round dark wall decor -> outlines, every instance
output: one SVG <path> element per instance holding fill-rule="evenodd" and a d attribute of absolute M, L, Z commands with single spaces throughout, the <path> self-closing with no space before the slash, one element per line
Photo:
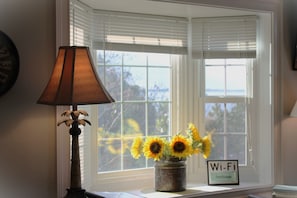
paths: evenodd
<path fill-rule="evenodd" d="M 19 57 L 17 49 L 14 44 L 12 40 L 4 33 L 0 30 L 0 96 L 7 92 L 14 84 L 17 78 L 19 71 Z"/>

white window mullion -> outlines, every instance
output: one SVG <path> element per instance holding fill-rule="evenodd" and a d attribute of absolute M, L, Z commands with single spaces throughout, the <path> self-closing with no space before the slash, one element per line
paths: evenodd
<path fill-rule="evenodd" d="M 223 103 L 224 109 L 223 108 L 224 112 L 223 120 L 224 124 L 223 123 L 224 127 L 222 134 L 223 132 L 223 136 L 224 152 L 224 158 L 222 159 L 228 159 L 228 139 L 229 135 L 227 131 L 227 110 L 226 103 Z"/>
<path fill-rule="evenodd" d="M 143 135 L 147 136 L 149 135 L 148 133 L 149 131 L 148 122 L 149 124 L 148 119 L 148 104 L 149 106 L 148 97 L 148 72 L 149 74 L 148 69 L 148 57 L 146 57 L 146 68 L 145 66 L 146 70 L 146 88 L 145 93 L 146 91 L 145 96 L 145 128 L 146 134 Z M 146 167 L 148 167 L 149 163 L 148 165 L 148 160 L 146 160 Z"/>
<path fill-rule="evenodd" d="M 120 126 L 121 130 L 120 129 L 121 133 L 121 137 L 123 137 L 124 131 L 124 105 L 128 103 L 126 103 L 124 101 L 123 92 L 124 88 L 123 86 L 124 82 L 123 84 L 124 78 L 124 66 L 125 64 L 124 59 L 124 55 L 125 54 L 121 53 L 121 102 L 120 100 L 121 104 L 121 128 Z M 123 155 L 121 155 L 121 170 L 123 170 Z"/>

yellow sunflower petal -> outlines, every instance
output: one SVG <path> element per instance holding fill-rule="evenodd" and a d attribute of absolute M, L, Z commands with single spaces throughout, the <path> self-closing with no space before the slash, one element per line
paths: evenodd
<path fill-rule="evenodd" d="M 133 142 L 130 150 L 132 157 L 136 159 L 139 159 L 141 155 L 142 144 L 143 142 L 141 137 L 136 137 Z"/>
<path fill-rule="evenodd" d="M 202 152 L 203 152 L 203 156 L 206 160 L 208 158 L 211 152 L 212 141 L 211 140 L 211 136 L 210 134 L 208 135 L 204 137 L 203 137 L 202 141 L 203 145 Z"/>
<path fill-rule="evenodd" d="M 189 123 L 189 126 L 188 127 L 191 132 L 192 132 L 192 136 L 194 141 L 200 141 L 201 139 L 200 134 L 198 130 L 194 124 L 193 123 Z"/>

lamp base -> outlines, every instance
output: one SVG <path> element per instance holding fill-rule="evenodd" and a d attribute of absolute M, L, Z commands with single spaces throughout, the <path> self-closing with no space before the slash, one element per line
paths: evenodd
<path fill-rule="evenodd" d="M 70 188 L 71 189 L 67 189 L 67 196 L 66 194 L 65 198 L 87 198 L 87 197 L 85 193 L 86 191 L 84 189 Z"/>

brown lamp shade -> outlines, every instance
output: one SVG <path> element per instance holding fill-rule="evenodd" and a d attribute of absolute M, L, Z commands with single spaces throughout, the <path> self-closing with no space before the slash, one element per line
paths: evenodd
<path fill-rule="evenodd" d="M 59 48 L 58 54 L 54 68 L 50 79 L 44 91 L 39 99 L 37 103 L 43 104 L 54 105 L 72 105 L 93 104 L 110 103 L 115 101 L 109 94 L 98 77 L 91 58 L 89 48 L 87 47 L 68 46 L 64 46 Z"/>
<path fill-rule="evenodd" d="M 290 116 L 293 117 L 297 117 L 297 100 L 294 105 L 292 110 L 291 111 Z"/>

